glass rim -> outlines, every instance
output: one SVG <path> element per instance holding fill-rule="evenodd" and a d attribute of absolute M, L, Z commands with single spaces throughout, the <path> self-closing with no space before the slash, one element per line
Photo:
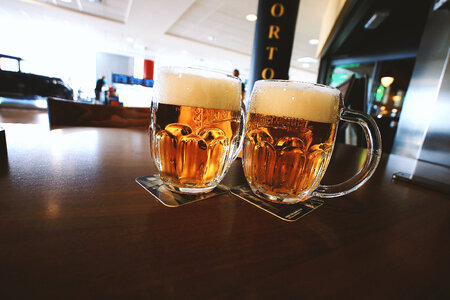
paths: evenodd
<path fill-rule="evenodd" d="M 169 65 L 165 66 L 157 67 L 155 79 L 159 78 L 158 77 L 158 73 L 161 71 L 168 70 L 180 71 L 181 72 L 184 70 L 190 70 L 194 72 L 184 72 L 190 74 L 197 75 L 201 75 L 200 72 L 210 73 L 218 75 L 225 76 L 222 78 L 225 78 L 240 81 L 238 82 L 242 83 L 242 80 L 240 78 L 233 75 L 220 70 L 216 70 L 214 69 L 201 67 L 193 66 L 171 66 Z"/>
<path fill-rule="evenodd" d="M 300 84 L 306 86 L 314 86 L 327 89 L 334 90 L 340 93 L 342 92 L 338 89 L 338 88 L 323 84 L 305 81 L 294 80 L 284 79 L 260 79 L 256 81 L 255 81 L 254 85 L 255 85 L 259 82 L 276 82 L 283 83 Z"/>

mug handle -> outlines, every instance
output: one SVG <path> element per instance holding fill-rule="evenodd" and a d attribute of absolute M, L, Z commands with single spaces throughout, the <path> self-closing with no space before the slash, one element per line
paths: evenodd
<path fill-rule="evenodd" d="M 228 162 L 228 166 L 230 166 L 233 161 L 234 161 L 241 151 L 243 146 L 244 136 L 245 136 L 244 132 L 246 127 L 247 113 L 247 109 L 245 105 L 244 99 L 242 99 L 241 102 L 241 108 L 240 112 L 241 112 L 240 121 L 237 138 L 238 138 L 238 143 L 236 147 L 234 148 L 230 154 Z"/>
<path fill-rule="evenodd" d="M 352 192 L 356 190 L 360 187 L 373 175 L 380 160 L 382 152 L 382 143 L 379 129 L 371 116 L 354 110 L 343 108 L 339 116 L 340 120 L 357 124 L 361 126 L 364 132 L 367 144 L 367 153 L 364 164 L 356 174 L 351 178 L 341 183 L 333 185 L 319 185 L 312 195 L 324 198 L 331 198 L 341 196 Z"/>

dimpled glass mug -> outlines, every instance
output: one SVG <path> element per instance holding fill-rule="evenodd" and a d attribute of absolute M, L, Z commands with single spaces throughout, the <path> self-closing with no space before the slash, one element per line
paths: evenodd
<path fill-rule="evenodd" d="M 296 203 L 313 196 L 328 198 L 340 196 L 352 192 L 364 184 L 371 176 L 377 167 L 381 154 L 381 140 L 379 131 L 375 122 L 369 115 L 344 108 L 340 91 L 331 87 L 311 83 L 282 80 L 261 80 L 255 82 L 250 101 L 244 138 L 243 165 L 245 176 L 253 192 L 264 199 L 280 203 Z M 321 180 L 327 168 L 334 147 L 338 124 L 339 120 L 357 123 L 362 127 L 366 137 L 368 150 L 364 165 L 352 178 L 342 183 L 334 185 L 320 185 Z"/>
<path fill-rule="evenodd" d="M 244 127 L 244 106 L 241 96 L 241 79 L 224 73 L 196 68 L 165 67 L 159 69 L 155 83 L 155 89 L 151 107 L 150 140 L 150 151 L 161 179 L 170 190 L 180 193 L 193 194 L 205 193 L 214 189 L 222 179 L 239 152 L 242 144 L 242 135 Z"/>

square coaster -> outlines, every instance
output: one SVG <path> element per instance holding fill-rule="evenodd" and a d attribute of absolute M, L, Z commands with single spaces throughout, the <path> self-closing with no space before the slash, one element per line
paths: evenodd
<path fill-rule="evenodd" d="M 277 217 L 283 220 L 292 222 L 295 221 L 314 210 L 320 206 L 325 202 L 317 197 L 311 197 L 306 200 L 299 203 L 293 204 L 280 204 L 261 199 L 255 195 L 253 193 L 248 185 L 242 185 L 230 189 L 231 193 L 236 196 Z"/>
<path fill-rule="evenodd" d="M 169 207 L 176 207 L 190 203 L 210 198 L 219 195 L 227 193 L 230 190 L 225 186 L 220 184 L 212 191 L 208 193 L 202 194 L 181 194 L 173 192 L 166 188 L 164 184 L 161 180 L 158 174 L 147 176 L 143 176 L 136 178 L 136 182 L 142 186 L 146 190 L 155 197 L 163 204 Z"/>

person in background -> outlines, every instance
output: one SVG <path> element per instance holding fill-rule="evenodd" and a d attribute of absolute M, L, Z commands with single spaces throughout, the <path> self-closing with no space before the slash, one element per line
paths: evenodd
<path fill-rule="evenodd" d="M 241 79 L 242 83 L 242 99 L 245 99 L 245 85 L 243 81 Z M 239 77 L 240 74 L 238 69 L 234 69 L 233 74 L 233 76 L 240 78 Z"/>
<path fill-rule="evenodd" d="M 100 97 L 102 90 L 103 87 L 106 82 L 105 80 L 105 76 L 102 76 L 101 78 L 97 80 L 96 85 L 95 91 L 96 99 L 96 100 L 100 100 Z"/>

